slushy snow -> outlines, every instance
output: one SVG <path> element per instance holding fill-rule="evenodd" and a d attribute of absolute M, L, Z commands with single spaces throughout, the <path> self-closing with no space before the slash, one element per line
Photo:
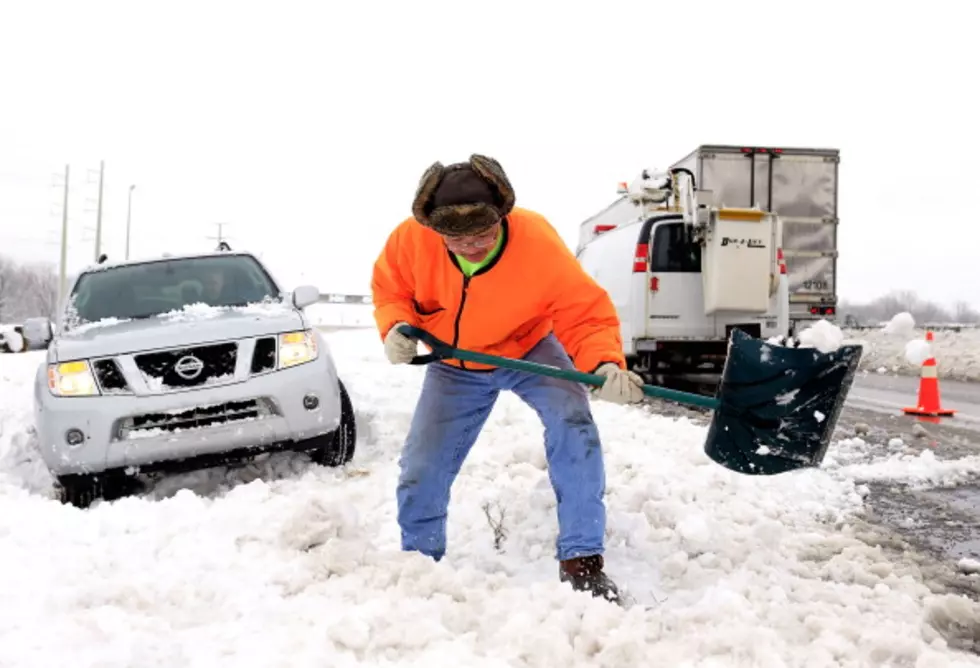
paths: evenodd
<path fill-rule="evenodd" d="M 339 470 L 312 465 L 302 455 L 278 454 L 237 470 L 219 468 L 162 479 L 145 494 L 80 510 L 57 502 L 31 430 L 31 387 L 42 352 L 0 357 L 0 665 L 45 667 L 62 664 L 112 666 L 592 666 L 806 666 L 980 666 L 980 657 L 949 648 L 936 620 L 967 619 L 980 613 L 962 596 L 933 594 L 917 567 L 860 540 L 855 518 L 869 479 L 957 480 L 980 471 L 980 457 L 942 463 L 927 450 L 917 457 L 899 452 L 869 464 L 860 438 L 832 444 L 823 468 L 773 476 L 742 476 L 711 462 L 703 452 L 706 427 L 653 414 L 649 409 L 594 402 L 606 459 L 608 518 L 606 569 L 639 604 L 627 610 L 573 591 L 557 581 L 555 508 L 537 416 L 510 394 L 502 395 L 453 489 L 449 520 L 449 552 L 441 563 L 400 551 L 395 500 L 399 450 L 423 379 L 422 368 L 387 364 L 374 331 L 332 333 L 326 338 L 359 415 L 359 446 L 352 464 Z M 504 508 L 506 536 L 499 552 L 483 511 L 486 503 Z"/>

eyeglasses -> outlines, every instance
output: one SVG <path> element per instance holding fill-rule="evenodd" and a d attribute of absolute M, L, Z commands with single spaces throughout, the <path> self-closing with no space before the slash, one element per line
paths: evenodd
<path fill-rule="evenodd" d="M 457 236 L 443 236 L 444 241 L 449 249 L 482 249 L 490 247 L 496 243 L 500 229 L 500 224 L 498 223 L 479 235 Z"/>

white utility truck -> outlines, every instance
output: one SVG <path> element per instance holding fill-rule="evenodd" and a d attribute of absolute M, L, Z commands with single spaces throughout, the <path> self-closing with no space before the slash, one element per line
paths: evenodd
<path fill-rule="evenodd" d="M 691 386 L 696 391 L 713 393 L 725 364 L 728 337 L 736 327 L 756 337 L 769 338 L 789 334 L 789 283 L 782 251 L 783 225 L 779 217 L 759 207 L 716 205 L 717 195 L 701 186 L 692 169 L 678 165 L 664 172 L 645 170 L 630 184 L 621 184 L 619 200 L 581 224 L 577 258 L 588 273 L 610 294 L 619 314 L 625 351 L 630 366 L 649 382 L 662 385 Z"/>
<path fill-rule="evenodd" d="M 840 157 L 838 149 L 752 147 L 729 145 L 702 145 L 669 167 L 687 167 L 695 176 L 698 188 L 712 192 L 714 202 L 720 207 L 758 207 L 779 217 L 783 225 L 783 250 L 788 274 L 791 328 L 796 332 L 818 319 L 836 320 L 837 284 L 838 173 Z"/>

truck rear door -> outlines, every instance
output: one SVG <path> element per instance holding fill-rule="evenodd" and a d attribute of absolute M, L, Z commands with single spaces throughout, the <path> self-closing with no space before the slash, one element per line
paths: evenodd
<path fill-rule="evenodd" d="M 641 244 L 646 238 L 648 265 L 646 338 L 658 340 L 673 339 L 715 339 L 715 317 L 704 315 L 701 267 L 701 245 L 691 240 L 685 224 L 673 216 L 666 219 L 647 221 L 646 235 L 641 235 Z"/>
<path fill-rule="evenodd" d="M 835 149 L 788 149 L 724 146 L 704 146 L 699 149 L 698 187 L 712 191 L 717 206 L 758 207 L 774 213 L 783 220 L 783 251 L 788 271 L 791 308 L 808 314 L 814 308 L 819 315 L 832 315 L 836 304 L 837 214 L 837 193 L 839 152 Z"/>

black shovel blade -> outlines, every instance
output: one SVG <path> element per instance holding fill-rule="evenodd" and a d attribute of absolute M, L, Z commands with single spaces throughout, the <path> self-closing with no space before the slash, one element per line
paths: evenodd
<path fill-rule="evenodd" d="M 791 348 L 767 343 L 735 329 L 729 342 L 728 355 L 717 397 L 720 403 L 713 416 L 704 450 L 712 460 L 734 471 L 751 475 L 771 475 L 819 465 L 823 459 L 858 366 L 862 352 L 861 346 L 847 345 L 827 354 L 813 348 Z"/>

